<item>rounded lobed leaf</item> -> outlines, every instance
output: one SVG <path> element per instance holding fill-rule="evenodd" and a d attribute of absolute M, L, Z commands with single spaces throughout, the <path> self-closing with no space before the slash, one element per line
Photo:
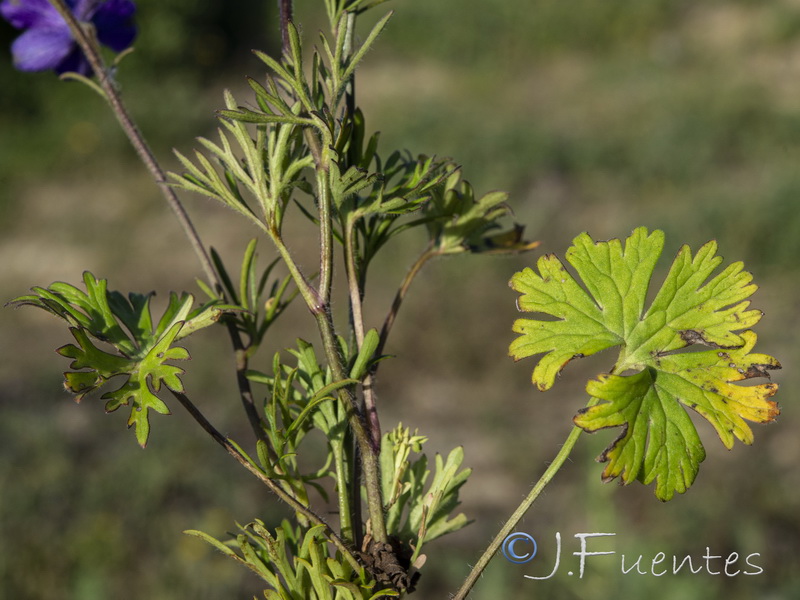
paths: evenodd
<path fill-rule="evenodd" d="M 755 377 L 769 377 L 769 371 L 781 366 L 772 356 L 751 353 L 757 336 L 749 329 L 759 321 L 763 313 L 749 308 L 748 298 L 758 289 L 739 261 L 714 274 L 723 261 L 713 240 L 701 247 L 694 257 L 686 245 L 679 251 L 666 278 L 646 313 L 644 307 L 650 280 L 664 244 L 664 233 L 640 227 L 623 244 L 618 240 L 595 242 L 585 233 L 578 236 L 565 255 L 580 277 L 580 285 L 553 254 L 538 259 L 538 273 L 529 268 L 515 274 L 509 285 L 522 294 L 517 303 L 519 310 L 543 314 L 546 318 L 517 320 L 512 329 L 521 335 L 510 344 L 510 354 L 515 360 L 541 354 L 533 372 L 533 382 L 541 391 L 551 388 L 559 372 L 571 360 L 619 345 L 620 355 L 610 374 L 602 375 L 587 385 L 588 394 L 601 402 L 580 411 L 573 421 L 588 433 L 609 427 L 622 427 L 622 431 L 597 460 L 608 463 L 603 473 L 604 482 L 620 476 L 625 484 L 637 479 L 647 484 L 656 481 L 655 495 L 665 501 L 692 485 L 706 452 L 684 407 L 693 409 L 710 422 L 727 448 L 732 448 L 735 438 L 749 445 L 754 437 L 746 421 L 767 423 L 779 414 L 778 404 L 769 399 L 777 392 L 777 383 L 743 386 L 735 383 Z M 688 353 L 675 352 L 694 344 L 709 346 L 710 350 Z M 619 375 L 634 370 L 634 375 Z"/>

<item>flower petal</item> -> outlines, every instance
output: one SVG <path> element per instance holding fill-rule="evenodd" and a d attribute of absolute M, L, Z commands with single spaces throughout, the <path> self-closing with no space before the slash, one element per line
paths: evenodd
<path fill-rule="evenodd" d="M 25 29 L 39 27 L 66 27 L 65 23 L 54 7 L 46 0 L 4 0 L 0 5 L 0 15 L 14 27 L 20 29 Z M 72 5 L 72 1 L 68 1 L 67 5 Z"/>
<path fill-rule="evenodd" d="M 55 67 L 55 71 L 60 75 L 66 72 L 74 72 L 86 76 L 91 76 L 93 71 L 87 59 L 80 48 L 76 44 L 68 56 Z"/>
<path fill-rule="evenodd" d="M 136 36 L 137 29 L 133 22 L 133 17 L 137 7 L 129 0 L 108 0 L 98 7 L 92 19 L 93 24 L 95 25 L 99 41 L 113 50 L 119 52 L 129 47 Z"/>
<path fill-rule="evenodd" d="M 54 69 L 72 52 L 75 47 L 68 29 L 60 27 L 54 28 L 36 27 L 23 33 L 13 42 L 11 46 L 15 67 L 23 71 L 37 71 Z"/>

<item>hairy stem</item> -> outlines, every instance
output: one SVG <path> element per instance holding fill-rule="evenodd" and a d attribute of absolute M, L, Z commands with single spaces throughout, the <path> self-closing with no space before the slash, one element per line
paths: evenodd
<path fill-rule="evenodd" d="M 361 285 L 357 263 L 357 255 L 355 245 L 355 232 L 353 219 L 348 218 L 344 230 L 344 252 L 345 266 L 353 325 L 353 331 L 355 336 L 358 349 L 360 349 L 363 343 L 365 334 L 364 327 L 362 307 L 363 295 L 363 290 Z"/>
<path fill-rule="evenodd" d="M 337 499 L 339 506 L 340 528 L 341 536 L 345 539 L 354 541 L 354 545 L 358 548 L 357 538 L 353 526 L 353 515 L 351 506 L 358 503 L 358 496 L 354 495 L 352 496 L 355 500 L 351 503 L 351 489 L 348 484 L 349 476 L 349 471 L 346 459 L 345 450 L 345 445 L 347 441 L 340 442 L 331 442 L 331 446 L 334 457 L 335 472 L 337 483 L 336 485 Z"/>
<path fill-rule="evenodd" d="M 326 305 L 330 303 L 333 273 L 333 260 L 334 256 L 332 226 L 330 184 L 328 174 L 327 165 L 318 165 L 317 178 L 318 202 L 320 218 L 320 275 L 319 292 L 322 303 Z"/>
<path fill-rule="evenodd" d="M 387 538 L 380 485 L 377 449 L 373 446 L 371 437 L 364 422 L 355 396 L 351 388 L 343 388 L 339 395 L 348 413 L 348 421 L 355 438 L 361 458 L 364 484 L 367 492 L 367 505 L 370 517 L 373 539 L 378 542 L 386 542 Z M 336 341 L 335 332 L 328 305 L 323 311 L 315 315 L 322 339 L 328 362 L 335 380 L 341 381 L 347 378 Z M 354 502 L 359 501 L 358 497 L 353 499 Z"/>
<path fill-rule="evenodd" d="M 289 29 L 289 24 L 293 17 L 293 5 L 292 0 L 279 0 L 279 13 L 282 44 L 282 49 L 283 53 L 288 55 L 290 52 Z"/>
<path fill-rule="evenodd" d="M 344 57 L 349 57 L 353 49 L 353 41 L 356 15 L 351 12 L 346 15 L 346 25 L 345 44 L 343 50 Z M 345 113 L 351 117 L 355 114 L 355 109 L 356 105 L 355 100 L 355 72 L 347 84 L 345 96 Z"/>
<path fill-rule="evenodd" d="M 363 316 L 363 296 L 364 292 L 357 264 L 357 255 L 355 245 L 354 221 L 348 218 L 345 228 L 344 236 L 345 244 L 345 263 L 353 327 L 358 350 L 360 351 L 364 341 L 365 334 Z M 372 374 L 368 374 L 362 384 L 364 396 L 364 409 L 373 446 L 380 449 L 381 431 L 374 391 Z"/>
<path fill-rule="evenodd" d="M 165 173 L 127 109 L 121 95 L 106 66 L 98 50 L 97 40 L 74 16 L 63 0 L 49 0 L 66 21 L 72 33 L 98 78 L 100 86 L 114 114 L 133 147 L 161 191 L 165 200 L 176 216 L 198 259 L 208 281 L 217 292 L 222 294 L 222 286 L 198 233 L 172 187 L 167 184 Z M 245 349 L 238 331 L 233 324 L 229 324 L 228 329 L 235 355 L 238 385 L 242 403 L 256 438 L 263 439 L 264 435 L 260 425 L 260 418 L 256 410 L 250 385 L 244 374 L 247 369 L 247 358 Z"/>
<path fill-rule="evenodd" d="M 174 191 L 167 183 L 165 174 L 128 111 L 116 86 L 99 52 L 96 40 L 75 17 L 63 0 L 48 0 L 64 19 L 99 80 L 99 84 L 120 125 L 140 158 L 160 189 L 164 198 L 176 216 L 200 262 L 207 279 L 215 288 L 220 289 L 220 284 L 208 255 L 193 224 Z"/>
<path fill-rule="evenodd" d="M 245 468 L 258 478 L 263 483 L 277 496 L 294 510 L 302 515 L 312 523 L 325 526 L 326 535 L 353 567 L 357 572 L 361 567 L 352 550 L 323 519 L 288 493 L 262 471 L 252 464 L 231 441 L 220 433 L 205 417 L 186 395 L 180 392 L 172 391 L 172 393 L 201 427 L 221 446 Z"/>
<path fill-rule="evenodd" d="M 379 479 L 377 449 L 373 447 L 369 433 L 362 419 L 357 401 L 351 389 L 345 388 L 339 392 L 340 400 L 347 411 L 349 425 L 355 437 L 362 460 L 373 538 L 379 542 L 385 542 L 387 537 L 386 533 Z M 322 301 L 321 294 L 310 285 L 307 279 L 294 260 L 290 252 L 276 231 L 272 231 L 270 235 L 306 303 L 309 310 L 316 319 L 326 357 L 335 381 L 341 381 L 347 378 L 336 339 L 335 329 L 330 312 L 330 305 Z M 353 527 L 358 528 L 360 523 L 354 522 Z M 356 503 L 360 499 L 356 497 L 351 500 Z"/>
<path fill-rule="evenodd" d="M 273 230 L 268 230 L 269 235 L 280 255 L 301 295 L 310 311 L 314 314 L 319 311 L 322 301 L 317 290 L 310 284 L 308 279 L 301 270 L 295 261 L 279 233 Z"/>
<path fill-rule="evenodd" d="M 452 598 L 452 600 L 464 600 L 475 584 L 480 576 L 500 547 L 507 536 L 513 532 L 516 527 L 546 486 L 560 469 L 568 457 L 578 439 L 583 431 L 580 427 L 574 426 L 557 455 L 541 477 L 535 484 L 528 495 L 513 513 L 491 542 L 472 569 L 459 590 Z M 593 406 L 597 401 L 593 398 L 587 406 Z"/>

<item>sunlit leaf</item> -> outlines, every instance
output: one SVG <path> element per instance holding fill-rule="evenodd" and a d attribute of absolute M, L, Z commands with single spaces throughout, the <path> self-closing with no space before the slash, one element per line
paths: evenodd
<path fill-rule="evenodd" d="M 644 310 L 650 280 L 664 244 L 663 232 L 637 228 L 626 241 L 595 242 L 585 233 L 577 237 L 565 256 L 580 277 L 580 284 L 554 254 L 541 257 L 537 263 L 538 273 L 529 268 L 512 277 L 511 287 L 522 294 L 517 304 L 520 310 L 544 314 L 548 319 L 518 319 L 513 330 L 521 335 L 510 346 L 510 353 L 516 360 L 541 354 L 533 372 L 533 383 L 542 391 L 549 389 L 564 366 L 574 359 L 614 347 L 621 349 L 612 373 L 600 376 L 586 386 L 589 394 L 601 402 L 578 413 L 574 422 L 590 433 L 606 427 L 622 427 L 622 431 L 598 459 L 608 463 L 603 474 L 604 481 L 620 476 L 625 483 L 638 479 L 645 483 L 656 482 L 656 495 L 664 501 L 686 490 L 694 481 L 705 452 L 694 425 L 682 406 L 691 408 L 711 422 L 725 446 L 731 448 L 736 438 L 749 445 L 754 439 L 746 420 L 762 423 L 772 421 L 779 411 L 776 403 L 768 399 L 777 392 L 777 384 L 735 385 L 745 379 L 769 376 L 769 371 L 781 366 L 772 356 L 751 353 L 757 337 L 750 329 L 762 317 L 761 311 L 750 309 L 748 299 L 757 288 L 741 263 L 733 263 L 715 275 L 722 261 L 714 241 L 703 246 L 694 256 L 686 245 L 679 252 L 666 279 L 648 309 Z M 710 351 L 675 352 L 696 343 L 711 347 Z"/>
<path fill-rule="evenodd" d="M 68 344 L 58 349 L 58 353 L 73 360 L 65 375 L 65 389 L 75 394 L 77 402 L 91 392 L 107 385 L 113 377 L 121 385 L 103 394 L 106 411 L 112 412 L 123 406 L 131 406 L 128 427 L 134 426 L 137 440 L 144 448 L 150 433 L 149 410 L 168 415 L 170 410 L 157 394 L 165 386 L 174 391 L 184 391 L 180 377 L 184 370 L 169 362 L 190 359 L 189 354 L 184 348 L 172 345 L 178 340 L 217 321 L 223 314 L 240 309 L 214 300 L 193 310 L 194 299 L 191 294 L 170 294 L 168 305 L 158 322 L 154 323 L 150 311 L 150 300 L 153 294 L 130 294 L 126 297 L 115 291 L 108 291 L 106 281 L 86 272 L 84 276 L 85 292 L 72 285 L 58 282 L 47 288 L 33 288 L 34 294 L 15 299 L 11 304 L 38 306 L 67 321 L 77 344 Z"/>

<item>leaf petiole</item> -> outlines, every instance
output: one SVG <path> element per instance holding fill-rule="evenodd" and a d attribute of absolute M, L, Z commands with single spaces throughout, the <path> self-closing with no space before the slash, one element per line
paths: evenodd
<path fill-rule="evenodd" d="M 467 596 L 488 564 L 501 546 L 506 537 L 511 534 L 546 486 L 554 477 L 569 456 L 578 439 L 583 431 L 580 427 L 574 426 L 556 456 L 525 498 L 515 510 L 507 521 L 490 543 L 470 572 L 459 590 L 451 599 L 456 600 L 464 600 Z M 586 404 L 588 408 L 598 403 L 597 398 L 593 398 Z"/>

